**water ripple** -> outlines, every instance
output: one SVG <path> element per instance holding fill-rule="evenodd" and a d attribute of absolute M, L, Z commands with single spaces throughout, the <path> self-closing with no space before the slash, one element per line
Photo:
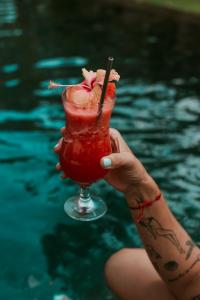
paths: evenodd
<path fill-rule="evenodd" d="M 59 67 L 81 67 L 86 65 L 87 63 L 87 59 L 83 57 L 52 57 L 54 58 L 42 59 L 35 63 L 35 68 L 40 69 L 61 68 Z"/>
<path fill-rule="evenodd" d="M 0 5 L 0 24 L 5 24 L 14 23 L 16 21 L 17 17 L 17 13 L 15 4 L 14 0 L 1 0 Z"/>
<path fill-rule="evenodd" d="M 119 86 L 117 93 L 119 96 L 124 95 L 129 95 L 144 96 L 148 95 L 149 96 L 154 96 L 157 98 L 162 98 L 164 97 L 165 99 L 170 97 L 174 97 L 176 95 L 176 91 L 174 88 L 170 88 L 163 84 L 159 83 L 152 84 L 142 83 L 137 83 L 137 82 L 133 84 L 127 84 L 123 86 Z"/>
<path fill-rule="evenodd" d="M 12 88 L 18 86 L 20 84 L 20 80 L 18 79 L 11 79 L 6 81 L 2 84 L 7 88 Z"/>
<path fill-rule="evenodd" d="M 177 120 L 182 121 L 195 121 L 199 119 L 200 117 L 200 100 L 197 98 L 191 97 L 189 98 L 185 98 L 178 101 L 175 108 L 176 109 L 175 111 Z"/>
<path fill-rule="evenodd" d="M 95 4 L 85 8 L 85 3 L 78 0 L 76 5 L 71 5 L 70 1 L 60 0 L 59 5 L 54 1 L 28 1 L 0 0 L 0 73 L 1 79 L 0 100 L 0 174 L 1 182 L 0 189 L 1 217 L 0 238 L 0 251 L 2 275 L 0 283 L 2 299 L 53 299 L 53 295 L 58 295 L 63 287 L 72 299 L 109 299 L 109 292 L 105 290 L 105 283 L 101 277 L 104 263 L 113 252 L 122 248 L 142 245 L 122 196 L 103 180 L 94 185 L 95 192 L 105 199 L 109 207 L 107 215 L 98 221 L 82 225 L 66 217 L 62 208 L 65 200 L 76 193 L 77 187 L 70 179 L 62 182 L 54 167 L 58 159 L 52 149 L 60 137 L 60 129 L 64 124 L 65 118 L 60 97 L 61 89 L 48 91 L 47 87 L 50 79 L 65 84 L 73 84 L 80 81 L 81 70 L 83 66 L 97 68 L 101 67 L 108 52 L 116 58 L 114 67 L 120 72 L 121 78 L 117 90 L 118 95 L 111 122 L 111 126 L 119 129 L 135 154 L 144 164 L 161 188 L 178 220 L 184 225 L 195 241 L 199 241 L 200 183 L 200 136 L 199 57 L 198 46 L 200 27 L 196 21 L 194 31 L 194 20 L 180 18 L 173 14 L 162 15 L 156 12 L 154 18 L 140 7 L 132 11 L 124 9 L 122 18 L 118 9 L 112 9 L 111 4 Z M 13 256 L 13 249 L 17 249 L 18 257 Z M 49 285 L 49 275 L 55 279 Z M 106 48 L 101 45 L 105 38 Z"/>
<path fill-rule="evenodd" d="M 19 65 L 17 64 L 6 64 L 8 65 L 3 65 L 1 68 L 1 69 L 4 73 L 8 73 L 7 74 L 16 72 L 19 68 Z"/>

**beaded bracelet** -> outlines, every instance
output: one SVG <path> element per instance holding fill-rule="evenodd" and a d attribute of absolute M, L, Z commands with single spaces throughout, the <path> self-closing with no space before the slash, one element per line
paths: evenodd
<path fill-rule="evenodd" d="M 154 200 L 145 200 L 141 203 L 137 204 L 139 205 L 135 207 L 130 207 L 130 206 L 128 207 L 132 210 L 140 210 L 140 211 L 136 218 L 136 222 L 139 223 L 140 223 L 144 216 L 144 208 L 150 206 L 155 202 L 161 199 L 161 195 L 162 195 L 160 192 L 159 196 L 158 194 Z"/>

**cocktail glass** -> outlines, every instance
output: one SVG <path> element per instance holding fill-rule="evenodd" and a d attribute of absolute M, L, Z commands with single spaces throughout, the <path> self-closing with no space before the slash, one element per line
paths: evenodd
<path fill-rule="evenodd" d="M 70 198 L 65 202 L 64 207 L 65 212 L 72 218 L 83 221 L 90 221 L 95 220 L 103 216 L 107 212 L 107 207 L 104 201 L 100 197 L 91 196 L 90 189 L 90 185 L 98 180 L 103 178 L 108 172 L 100 166 L 100 159 L 104 156 L 108 155 L 112 152 L 109 131 L 110 118 L 114 104 L 114 97 L 106 96 L 101 112 L 101 114 L 98 118 L 98 103 L 89 108 L 80 107 L 79 104 L 68 101 L 66 91 L 64 91 L 62 97 L 66 118 L 66 129 L 63 140 L 62 147 L 60 154 L 60 164 L 67 177 L 72 179 L 80 185 L 80 195 Z"/>

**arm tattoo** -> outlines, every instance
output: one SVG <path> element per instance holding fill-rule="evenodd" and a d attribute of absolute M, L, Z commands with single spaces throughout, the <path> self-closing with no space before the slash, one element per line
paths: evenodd
<path fill-rule="evenodd" d="M 157 237 L 162 237 L 168 239 L 176 248 L 178 250 L 180 254 L 185 253 L 184 249 L 182 248 L 178 239 L 177 238 L 176 234 L 171 229 L 167 229 L 163 228 L 161 224 L 156 219 L 152 217 L 147 217 L 149 218 L 143 218 L 143 220 L 139 223 L 144 227 L 145 227 L 154 238 L 155 239 L 157 239 Z"/>
<path fill-rule="evenodd" d="M 200 300 L 200 294 L 198 295 L 197 295 L 190 300 Z"/>
<path fill-rule="evenodd" d="M 192 240 L 188 240 L 187 239 L 186 244 L 189 248 L 186 254 L 186 259 L 187 261 L 190 257 L 192 253 L 192 252 L 196 246 L 194 242 Z"/>
<path fill-rule="evenodd" d="M 161 255 L 150 245 L 148 244 L 145 246 L 147 251 L 149 255 L 152 259 L 161 259 L 162 258 Z"/>
<path fill-rule="evenodd" d="M 161 256 L 151 245 L 147 244 L 146 243 L 145 247 L 148 254 L 155 269 L 159 272 L 159 266 L 157 262 L 155 260 L 161 259 L 162 258 Z"/>
<path fill-rule="evenodd" d="M 164 264 L 164 267 L 166 270 L 171 272 L 172 270 L 172 272 L 176 270 L 177 270 L 178 266 L 178 263 L 175 261 L 168 261 L 168 262 Z"/>
<path fill-rule="evenodd" d="M 181 273 L 177 276 L 168 280 L 170 282 L 174 282 L 178 280 L 186 275 L 193 269 L 195 265 L 199 263 L 200 265 L 200 254 L 199 254 L 196 259 L 191 265 L 191 266 L 182 273 Z"/>

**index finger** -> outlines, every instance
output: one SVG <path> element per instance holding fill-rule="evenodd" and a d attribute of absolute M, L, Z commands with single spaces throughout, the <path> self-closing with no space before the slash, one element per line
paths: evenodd
<path fill-rule="evenodd" d="M 113 152 L 117 152 L 131 152 L 131 151 L 127 144 L 118 130 L 111 128 L 110 129 L 110 135 L 112 143 L 113 145 L 114 143 L 114 149 L 116 149 L 118 150 Z"/>
<path fill-rule="evenodd" d="M 60 130 L 62 135 L 64 135 L 66 132 L 66 128 L 64 127 L 62 127 L 61 130 Z"/>
<path fill-rule="evenodd" d="M 58 142 L 54 147 L 54 151 L 55 153 L 59 153 L 61 150 L 63 138 L 60 138 Z"/>

